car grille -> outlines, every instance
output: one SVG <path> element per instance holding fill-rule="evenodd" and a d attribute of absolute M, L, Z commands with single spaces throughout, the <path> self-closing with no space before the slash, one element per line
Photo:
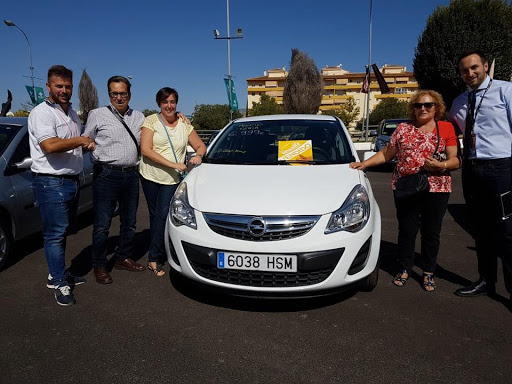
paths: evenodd
<path fill-rule="evenodd" d="M 263 216 L 263 217 L 244 215 L 231 215 L 207 213 L 202 213 L 210 229 L 219 234 L 228 237 L 242 240 L 253 241 L 272 241 L 290 239 L 298 237 L 307 233 L 316 223 L 321 216 Z M 264 227 L 257 228 L 258 234 L 253 229 L 252 233 L 249 228 L 251 222 L 255 224 L 256 228 L 260 224 L 264 223 Z"/>
<path fill-rule="evenodd" d="M 307 272 L 286 273 L 246 271 L 218 269 L 214 266 L 210 266 L 201 264 L 191 261 L 191 265 L 196 273 L 207 279 L 225 283 L 237 285 L 259 287 L 272 287 L 277 288 L 307 286 L 320 283 L 326 279 L 333 271 L 335 267 Z"/>

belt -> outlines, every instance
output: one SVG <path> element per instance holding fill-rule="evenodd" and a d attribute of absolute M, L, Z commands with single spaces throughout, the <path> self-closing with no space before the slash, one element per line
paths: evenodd
<path fill-rule="evenodd" d="M 101 163 L 95 163 L 94 165 L 109 169 L 118 171 L 123 172 L 130 172 L 139 170 L 137 165 L 133 166 L 119 166 Z"/>
<path fill-rule="evenodd" d="M 58 175 L 43 173 L 34 173 L 35 176 L 50 177 L 65 179 L 67 179 L 75 181 L 79 181 L 79 175 Z"/>
<path fill-rule="evenodd" d="M 486 165 L 490 164 L 505 163 L 511 163 L 511 159 L 509 156 L 509 158 L 489 159 L 469 159 L 465 160 L 466 164 L 473 166 Z"/>

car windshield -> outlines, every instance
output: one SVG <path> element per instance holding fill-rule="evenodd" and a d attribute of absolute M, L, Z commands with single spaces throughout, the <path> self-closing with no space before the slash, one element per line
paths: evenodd
<path fill-rule="evenodd" d="M 19 130 L 21 128 L 20 126 L 16 126 L 0 124 L 0 155 L 3 155 L 4 152 L 13 138 Z"/>
<path fill-rule="evenodd" d="M 258 164 L 267 165 L 300 163 L 309 164 L 343 164 L 355 161 L 347 137 L 338 121 L 312 120 L 275 120 L 234 122 L 224 130 L 219 138 L 213 145 L 205 158 L 205 162 L 229 164 Z"/>

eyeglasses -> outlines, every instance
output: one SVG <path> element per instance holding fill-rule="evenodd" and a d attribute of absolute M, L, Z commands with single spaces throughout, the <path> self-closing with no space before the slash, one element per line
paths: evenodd
<path fill-rule="evenodd" d="M 422 109 L 420 108 L 425 107 L 427 110 L 432 108 L 432 107 L 436 105 L 436 103 L 432 102 L 427 102 L 425 103 L 413 103 L 412 105 L 414 109 Z"/>
<path fill-rule="evenodd" d="M 129 94 L 128 92 L 109 92 L 109 94 L 111 98 L 115 98 L 119 96 L 124 99 L 125 98 L 127 98 Z"/>

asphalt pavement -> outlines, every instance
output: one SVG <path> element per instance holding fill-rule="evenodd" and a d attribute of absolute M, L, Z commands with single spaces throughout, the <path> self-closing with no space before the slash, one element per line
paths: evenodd
<path fill-rule="evenodd" d="M 67 260 L 75 272 L 86 276 L 88 283 L 75 288 L 77 304 L 71 307 L 61 307 L 56 304 L 52 291 L 45 287 L 47 272 L 40 234 L 18 243 L 15 257 L 0 274 L 0 383 L 323 383 L 510 383 L 512 375 L 512 316 L 500 269 L 497 297 L 458 298 L 452 291 L 477 278 L 476 257 L 472 240 L 466 230 L 466 212 L 460 185 L 460 172 L 454 172 L 454 189 L 444 221 L 436 280 L 437 290 L 430 294 L 420 289 L 420 268 L 403 288 L 396 287 L 390 282 L 395 272 L 397 225 L 392 195 L 389 188 L 391 173 L 387 171 L 368 171 L 382 214 L 381 270 L 378 286 L 372 293 L 353 291 L 327 298 L 285 301 L 265 301 L 219 296 L 195 289 L 180 281 L 156 277 L 150 272 L 112 271 L 113 285 L 99 285 L 94 280 L 89 261 L 92 227 L 91 214 L 80 217 L 80 230 L 68 239 Z M 141 192 L 135 254 L 145 263 L 149 239 L 147 207 Z M 118 234 L 119 224 L 117 217 L 113 222 L 109 252 L 113 252 Z"/>

